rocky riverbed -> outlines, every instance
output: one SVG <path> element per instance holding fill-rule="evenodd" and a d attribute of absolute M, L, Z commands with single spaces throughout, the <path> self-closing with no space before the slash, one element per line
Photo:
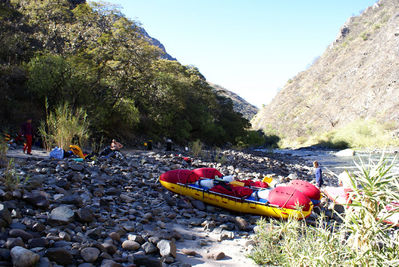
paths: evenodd
<path fill-rule="evenodd" d="M 190 166 L 174 154 L 162 152 L 131 151 L 122 158 L 98 159 L 94 161 L 76 162 L 70 159 L 60 160 L 45 159 L 33 157 L 14 159 L 14 172 L 9 172 L 5 169 L 0 169 L 0 228 L 0 266 L 77 266 L 81 267 L 100 266 L 256 266 L 246 255 L 250 253 L 253 242 L 251 238 L 259 216 L 234 213 L 168 192 L 157 181 L 160 174 L 169 170 L 183 168 L 216 167 L 225 175 L 234 175 L 239 178 L 261 179 L 266 175 L 272 176 L 277 180 L 284 182 L 295 179 L 313 180 L 312 169 L 298 158 L 283 156 L 256 154 L 228 150 L 216 154 L 209 153 L 202 157 L 194 158 Z M 6 179 L 13 175 L 13 181 Z M 332 177 L 325 180 L 333 182 Z"/>

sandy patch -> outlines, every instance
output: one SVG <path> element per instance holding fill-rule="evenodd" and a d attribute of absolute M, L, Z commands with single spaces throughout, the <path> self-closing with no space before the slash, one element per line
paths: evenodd
<path fill-rule="evenodd" d="M 203 229 L 199 227 L 190 228 L 177 224 L 170 226 L 185 237 L 183 241 L 176 241 L 177 253 L 177 258 L 180 262 L 192 264 L 192 266 L 207 267 L 220 267 L 224 266 L 229 267 L 240 267 L 245 266 L 247 267 L 258 266 L 254 261 L 245 256 L 250 253 L 245 247 L 246 242 L 250 240 L 250 238 L 245 236 L 235 236 L 235 238 L 231 240 L 218 241 L 219 234 L 211 232 L 203 231 Z M 208 259 L 207 255 L 210 253 L 217 253 L 222 251 L 226 256 L 225 258 L 220 260 Z M 181 251 L 184 249 L 191 250 L 196 252 L 197 256 L 190 256 L 186 255 Z M 200 246 L 201 241 L 207 244 L 202 246 Z M 189 240 L 190 235 L 194 240 Z"/>
<path fill-rule="evenodd" d="M 12 158 L 29 158 L 42 159 L 49 158 L 49 152 L 42 150 L 43 149 L 32 148 L 32 152 L 31 150 L 32 155 L 30 155 L 23 153 L 22 148 L 21 146 L 21 148 L 13 149 L 9 149 L 7 152 L 7 157 Z"/>

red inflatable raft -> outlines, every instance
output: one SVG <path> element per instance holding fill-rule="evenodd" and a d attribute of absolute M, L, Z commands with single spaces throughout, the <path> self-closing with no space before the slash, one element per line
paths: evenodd
<path fill-rule="evenodd" d="M 317 187 L 310 183 L 306 181 L 302 180 L 293 180 L 287 185 L 293 187 L 304 194 L 306 196 L 311 200 L 314 205 L 316 205 L 320 204 L 321 195 L 320 191 Z"/>

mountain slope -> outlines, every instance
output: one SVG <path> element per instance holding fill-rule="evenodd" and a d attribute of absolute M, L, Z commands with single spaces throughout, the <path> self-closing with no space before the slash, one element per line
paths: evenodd
<path fill-rule="evenodd" d="M 171 55 L 166 52 L 166 48 L 165 47 L 159 40 L 155 38 L 150 36 L 144 28 L 140 27 L 140 30 L 143 35 L 150 43 L 151 44 L 161 49 L 164 53 L 161 57 L 161 58 L 173 61 L 176 61 L 176 58 L 172 57 Z"/>
<path fill-rule="evenodd" d="M 243 117 L 249 120 L 250 120 L 257 114 L 258 110 L 258 108 L 248 102 L 244 99 L 238 95 L 226 89 L 219 85 L 218 85 L 208 82 L 213 89 L 220 95 L 229 98 L 233 101 L 233 106 L 235 111 L 240 113 L 244 116 Z"/>
<path fill-rule="evenodd" d="M 263 108 L 252 121 L 253 127 L 275 132 L 291 140 L 312 136 L 346 125 L 351 122 L 361 119 L 374 119 L 380 122 L 398 125 L 399 119 L 399 2 L 395 0 L 383 0 L 366 9 L 360 16 L 350 18 L 341 29 L 337 38 L 314 64 L 289 81 L 273 100 L 270 104 Z"/>

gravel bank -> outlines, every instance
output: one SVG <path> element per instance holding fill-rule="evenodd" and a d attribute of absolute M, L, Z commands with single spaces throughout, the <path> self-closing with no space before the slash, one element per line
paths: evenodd
<path fill-rule="evenodd" d="M 224 175 L 234 175 L 239 178 L 261 179 L 267 174 L 282 182 L 297 178 L 312 181 L 313 177 L 311 167 L 303 165 L 300 159 L 271 155 L 245 153 L 226 149 L 218 154 L 206 153 L 203 157 L 193 160 L 191 166 L 174 154 L 162 152 L 130 151 L 122 158 L 101 159 L 85 162 L 76 162 L 70 159 L 62 160 L 51 160 L 43 156 L 24 157 L 15 156 L 15 172 L 25 183 L 6 184 L 4 178 L 5 168 L 0 171 L 2 182 L 0 186 L 0 266 L 31 266 L 37 263 L 41 266 L 198 266 L 257 266 L 250 260 L 244 256 L 250 252 L 252 245 L 251 237 L 259 216 L 234 213 L 168 192 L 157 181 L 160 174 L 171 169 L 207 167 L 217 167 Z"/>

